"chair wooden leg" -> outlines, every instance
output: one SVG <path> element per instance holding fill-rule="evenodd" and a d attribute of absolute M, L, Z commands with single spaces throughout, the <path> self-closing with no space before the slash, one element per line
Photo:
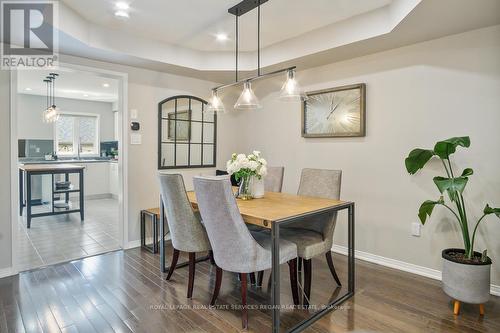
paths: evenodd
<path fill-rule="evenodd" d="M 222 280 L 222 274 L 223 272 L 221 268 L 220 267 L 216 267 L 216 277 L 213 295 L 210 304 L 211 306 L 215 305 L 220 289 Z"/>
<path fill-rule="evenodd" d="M 194 252 L 190 252 L 189 255 L 189 278 L 188 285 L 187 298 L 192 298 L 193 289 L 194 285 L 195 269 L 196 257 L 196 253 Z"/>
<path fill-rule="evenodd" d="M 309 304 L 311 288 L 312 272 L 312 261 L 310 258 L 309 260 L 303 259 L 304 277 L 304 294 L 303 304 L 306 306 L 310 305 Z"/>
<path fill-rule="evenodd" d="M 256 280 L 255 273 L 249 273 L 250 280 L 250 284 L 253 285 L 257 284 L 256 283 Z"/>
<path fill-rule="evenodd" d="M 289 261 L 288 262 L 289 267 L 290 281 L 292 292 L 292 294 L 294 305 L 299 305 L 298 289 L 297 284 L 297 258 L 296 258 Z"/>
<path fill-rule="evenodd" d="M 172 260 L 170 266 L 166 280 L 169 280 L 174 271 L 178 261 L 179 254 L 179 250 L 175 249 L 174 248 Z"/>
<path fill-rule="evenodd" d="M 342 285 L 336 272 L 334 267 L 331 250 L 326 253 L 326 259 L 331 273 L 338 286 L 342 286 Z"/>
<path fill-rule="evenodd" d="M 208 254 L 211 265 L 215 265 L 216 264 L 213 256 L 213 251 L 211 250 L 207 252 L 209 253 Z"/>
<path fill-rule="evenodd" d="M 485 313 L 484 304 L 479 304 L 479 309 L 481 317 L 482 315 L 483 317 Z"/>
<path fill-rule="evenodd" d="M 264 273 L 264 271 L 259 271 L 257 277 L 257 286 L 261 287 L 262 285 Z"/>
<path fill-rule="evenodd" d="M 458 315 L 460 311 L 460 301 L 456 300 L 454 302 L 454 315 Z"/>
<path fill-rule="evenodd" d="M 242 328 L 247 330 L 248 326 L 248 318 L 247 297 L 247 274 L 243 273 L 241 275 L 240 273 L 241 284 L 241 288 L 242 308 Z"/>

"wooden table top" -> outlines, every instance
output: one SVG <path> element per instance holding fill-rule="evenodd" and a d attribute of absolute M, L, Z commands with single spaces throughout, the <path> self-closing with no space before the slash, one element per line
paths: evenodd
<path fill-rule="evenodd" d="M 60 164 L 23 164 L 19 165 L 19 169 L 23 170 L 24 171 L 47 171 L 72 170 L 78 170 L 85 169 L 85 166 L 78 165 L 72 164 L 62 163 Z"/>
<path fill-rule="evenodd" d="M 300 215 L 347 204 L 349 202 L 343 201 L 316 197 L 300 196 L 291 194 L 274 192 L 266 192 L 263 198 L 248 200 L 237 199 L 237 203 L 241 214 L 246 223 L 262 226 L 270 229 L 272 222 L 294 217 Z M 196 196 L 194 191 L 187 192 L 188 198 L 194 208 L 198 209 Z"/>

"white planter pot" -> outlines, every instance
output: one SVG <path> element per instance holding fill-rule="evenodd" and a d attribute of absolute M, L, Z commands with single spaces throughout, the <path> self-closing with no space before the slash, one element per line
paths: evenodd
<path fill-rule="evenodd" d="M 490 296 L 490 280 L 491 260 L 489 259 L 487 263 L 470 264 L 466 264 L 458 262 L 448 255 L 448 252 L 464 252 L 464 250 L 458 249 L 446 249 L 442 251 L 443 263 L 442 282 L 444 292 L 455 300 L 467 303 L 476 304 L 483 304 L 487 302 Z"/>
<path fill-rule="evenodd" d="M 260 180 L 256 177 L 252 177 L 250 186 L 251 188 L 252 197 L 255 198 L 260 198 L 264 197 L 264 191 L 265 193 L 264 186 L 264 179 L 262 176 Z"/>

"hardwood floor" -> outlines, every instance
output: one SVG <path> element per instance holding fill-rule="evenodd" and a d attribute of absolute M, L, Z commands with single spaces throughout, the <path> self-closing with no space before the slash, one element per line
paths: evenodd
<path fill-rule="evenodd" d="M 240 303 L 240 286 L 237 276 L 233 274 L 224 274 L 216 308 L 208 308 L 215 279 L 215 269 L 208 261 L 196 264 L 196 275 L 192 300 L 186 298 L 188 267 L 175 270 L 169 282 L 165 280 L 166 274 L 159 274 L 159 257 L 138 249 L 120 251 L 38 269 L 0 280 L 0 332 L 207 332 L 241 332 L 240 310 L 236 308 Z M 309 328 L 307 332 L 338 332 L 351 331 L 390 332 L 500 332 L 500 297 L 493 297 L 485 306 L 486 315 L 480 318 L 478 306 L 463 305 L 460 316 L 454 316 L 451 300 L 441 291 L 440 282 L 361 261 L 356 261 L 356 296 Z M 335 288 L 336 284 L 331 276 L 325 258 L 313 259 L 313 278 L 311 294 L 311 304 L 317 304 L 343 294 L 344 290 Z M 249 309 L 249 332 L 270 332 L 270 312 L 265 309 Z M 269 303 L 269 272 L 265 272 L 263 288 L 248 287 L 248 303 L 253 306 Z M 283 310 L 281 315 L 284 330 L 305 316 L 305 310 Z M 283 304 L 292 305 L 287 265 L 282 265 L 283 270 L 281 291 Z M 335 266 L 341 281 L 346 285 L 346 257 L 333 254 Z M 187 260 L 184 255 L 178 261 Z"/>

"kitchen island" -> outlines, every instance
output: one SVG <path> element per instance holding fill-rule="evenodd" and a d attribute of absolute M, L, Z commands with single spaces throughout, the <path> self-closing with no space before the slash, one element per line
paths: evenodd
<path fill-rule="evenodd" d="M 63 163 L 56 164 L 52 163 L 50 164 L 21 164 L 19 167 L 19 200 L 20 216 L 22 216 L 24 206 L 26 206 L 27 228 L 31 228 L 31 219 L 37 217 L 65 214 L 75 213 L 79 212 L 82 222 L 84 219 L 84 172 L 85 166 Z M 34 175 L 51 175 L 51 191 L 52 195 L 51 206 L 51 211 L 32 214 L 31 177 Z M 78 174 L 79 183 L 77 188 L 71 186 L 66 189 L 56 189 L 54 182 L 54 175 L 65 175 L 65 181 L 69 181 L 69 174 Z M 79 205 L 78 209 L 71 209 L 69 202 L 69 193 L 79 193 Z M 55 207 L 55 197 L 63 194 L 65 198 L 65 208 L 59 208 Z M 26 190 L 26 201 L 24 196 Z"/>

